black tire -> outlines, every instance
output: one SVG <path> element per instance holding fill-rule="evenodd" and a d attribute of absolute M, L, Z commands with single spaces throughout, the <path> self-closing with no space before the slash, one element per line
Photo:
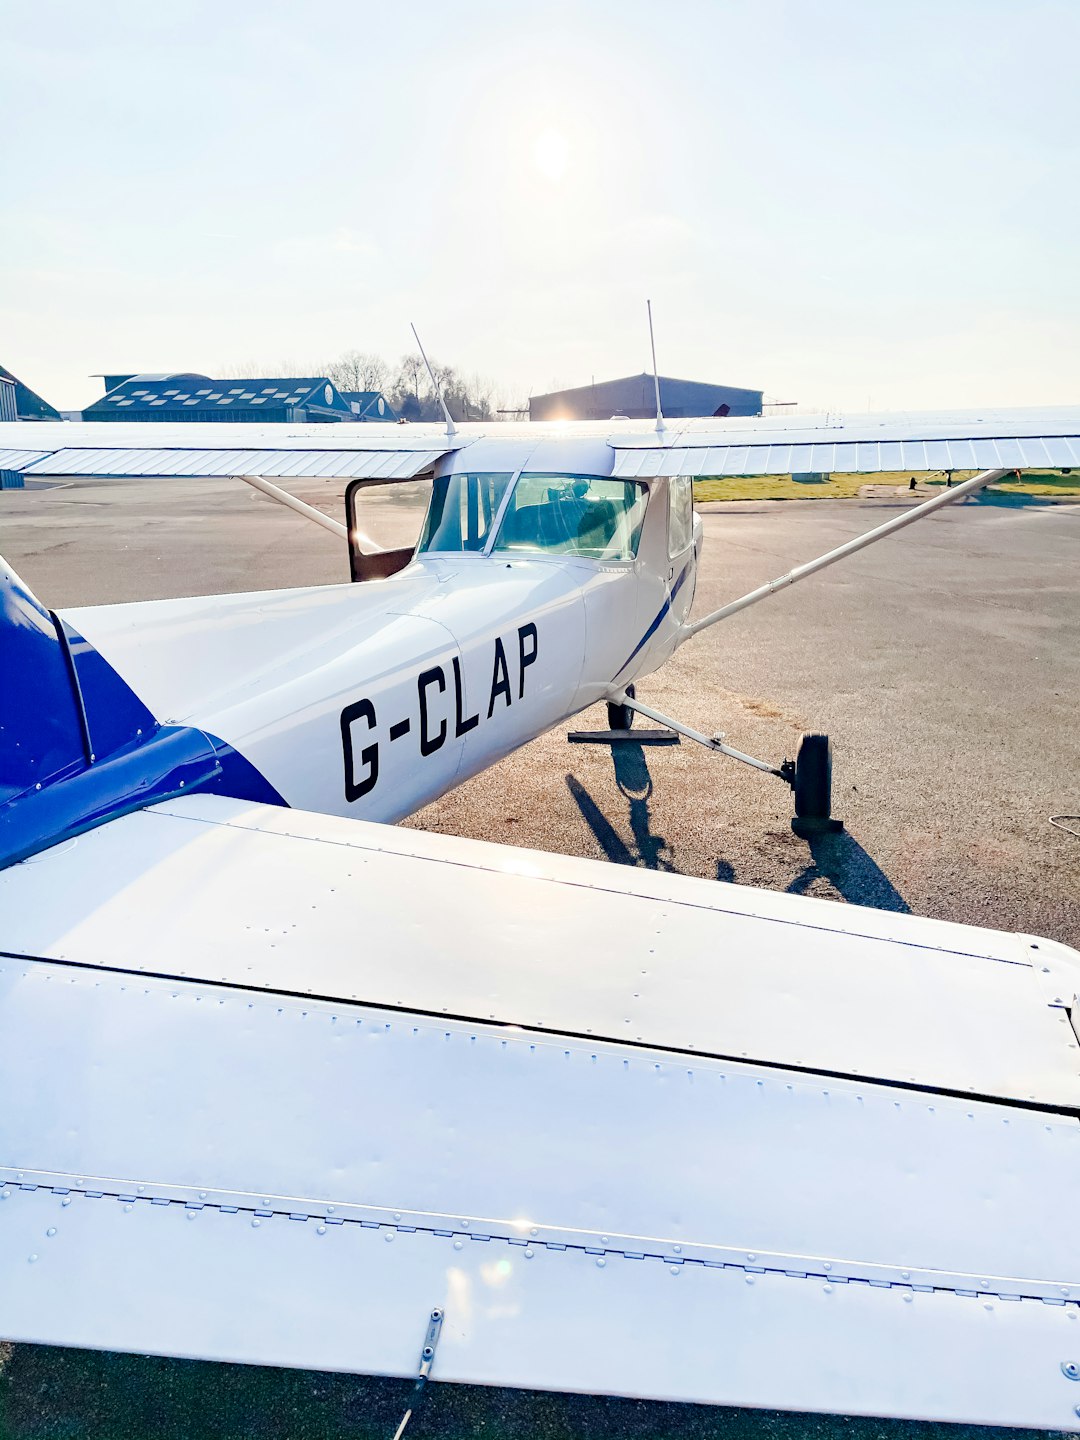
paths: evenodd
<path fill-rule="evenodd" d="M 812 733 L 802 735 L 797 752 L 794 783 L 795 816 L 801 819 L 825 821 L 830 818 L 831 810 L 832 746 L 827 734 Z"/>
<path fill-rule="evenodd" d="M 608 730 L 619 731 L 629 730 L 632 726 L 635 712 L 630 706 L 620 703 L 607 702 Z M 632 684 L 626 687 L 627 696 L 634 697 L 636 692 Z"/>

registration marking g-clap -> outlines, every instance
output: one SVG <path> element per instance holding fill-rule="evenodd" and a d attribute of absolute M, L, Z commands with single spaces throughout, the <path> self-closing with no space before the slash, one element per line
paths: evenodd
<path fill-rule="evenodd" d="M 460 654 L 453 656 L 449 669 L 441 663 L 421 671 L 416 677 L 418 751 L 424 759 L 438 752 L 449 738 L 452 723 L 454 738 L 461 739 L 480 724 L 482 719 L 491 720 L 498 709 L 507 709 L 525 697 L 526 670 L 538 660 L 538 635 L 536 623 L 529 622 L 517 627 L 515 638 L 494 638 L 491 675 L 487 704 L 469 715 L 467 711 Z M 343 708 L 340 718 L 346 801 L 353 803 L 371 792 L 378 782 L 380 771 L 380 742 L 375 734 L 379 720 L 374 702 L 365 696 Z M 393 742 L 413 732 L 412 716 L 403 716 L 389 725 L 389 742 Z M 452 718 L 449 691 L 453 694 Z"/>

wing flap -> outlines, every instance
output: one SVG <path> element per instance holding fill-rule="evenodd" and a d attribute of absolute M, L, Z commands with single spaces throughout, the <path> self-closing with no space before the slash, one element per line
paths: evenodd
<path fill-rule="evenodd" d="M 0 1331 L 32 1340 L 95 1348 L 400 1376 L 415 1375 L 426 1316 L 437 1303 L 446 1311 L 433 1379 L 712 1403 L 1075 1430 L 1074 1387 L 1062 1374 L 1060 1358 L 1075 1351 L 1067 1307 L 825 1282 L 821 1276 L 793 1276 L 534 1248 L 531 1255 L 504 1242 L 273 1219 L 152 1204 L 18 1192 L 4 1206 L 5 1283 L 0 1293 Z"/>
<path fill-rule="evenodd" d="M 1080 1300 L 1080 1263 L 1063 1245 L 1080 1185 L 1080 1130 L 1073 1119 L 742 1064 L 343 1002 L 10 957 L 0 961 L 0 1092 L 29 1097 L 7 1115 L 0 1140 L 0 1164 L 24 1182 L 179 1203 L 265 1208 L 279 1215 L 334 1213 L 363 1225 L 410 1224 L 433 1233 L 467 1228 L 501 1238 L 744 1264 L 749 1250 L 774 1269 L 832 1270 L 853 1280 L 900 1282 L 901 1275 L 961 1290 L 995 1286 L 1018 1296 L 1057 1298 L 1063 1284 Z"/>

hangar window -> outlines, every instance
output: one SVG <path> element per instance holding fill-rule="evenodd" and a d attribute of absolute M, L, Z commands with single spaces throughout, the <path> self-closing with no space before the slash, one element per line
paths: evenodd
<path fill-rule="evenodd" d="M 648 496 L 644 484 L 597 477 L 539 474 L 522 474 L 511 497 L 493 549 L 500 551 L 519 551 L 578 556 L 609 561 L 627 561 L 636 557 Z"/>
<path fill-rule="evenodd" d="M 491 528 L 513 473 L 478 473 L 474 474 L 453 474 L 437 478 L 434 482 L 429 508 L 417 551 L 453 552 L 482 550 L 490 533 Z"/>

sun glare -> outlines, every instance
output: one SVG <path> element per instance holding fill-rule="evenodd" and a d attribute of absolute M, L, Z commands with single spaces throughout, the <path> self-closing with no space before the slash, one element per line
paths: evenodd
<path fill-rule="evenodd" d="M 548 128 L 536 137 L 533 147 L 534 162 L 538 170 L 550 181 L 557 182 L 561 180 L 566 168 L 568 150 L 567 139 L 559 130 Z"/>

